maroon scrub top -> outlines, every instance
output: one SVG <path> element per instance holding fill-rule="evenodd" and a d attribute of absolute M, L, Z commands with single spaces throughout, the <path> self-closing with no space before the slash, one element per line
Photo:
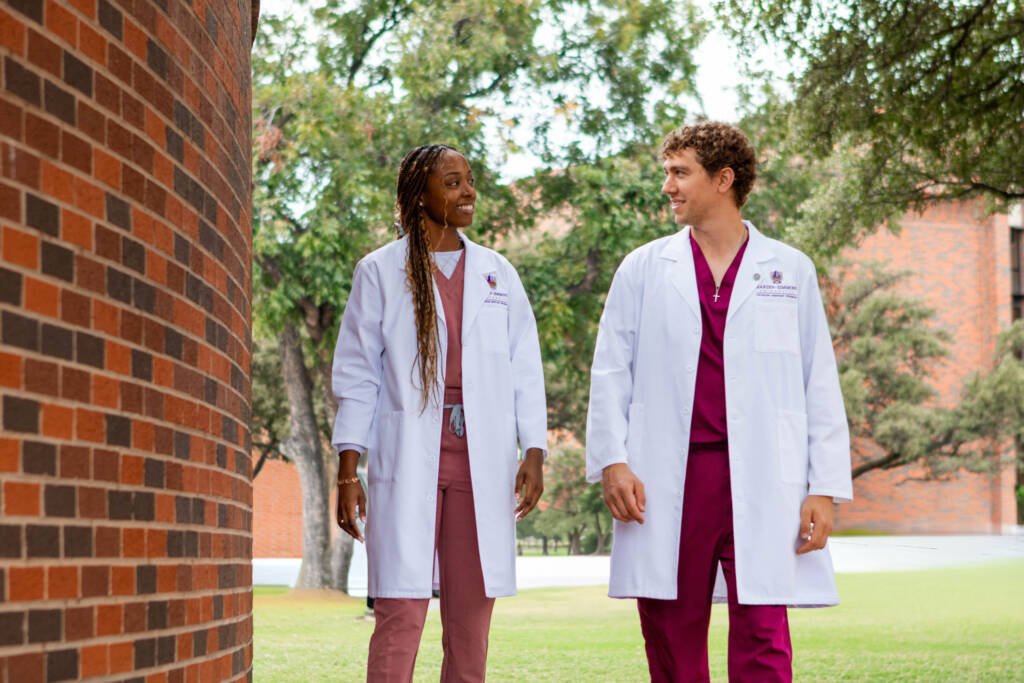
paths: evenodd
<path fill-rule="evenodd" d="M 690 239 L 693 254 L 702 318 L 702 331 L 690 435 L 690 446 L 699 450 L 726 450 L 728 441 L 726 411 L 723 342 L 727 314 L 734 283 L 748 240 L 744 241 L 726 272 L 716 294 L 716 287 L 711 269 L 698 244 L 691 234 Z"/>

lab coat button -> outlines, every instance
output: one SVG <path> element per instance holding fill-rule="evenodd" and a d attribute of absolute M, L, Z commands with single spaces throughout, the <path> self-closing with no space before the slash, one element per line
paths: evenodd
<path fill-rule="evenodd" d="M 690 365 L 687 365 L 687 370 L 688 372 L 692 372 L 694 371 L 694 367 L 691 363 Z"/>

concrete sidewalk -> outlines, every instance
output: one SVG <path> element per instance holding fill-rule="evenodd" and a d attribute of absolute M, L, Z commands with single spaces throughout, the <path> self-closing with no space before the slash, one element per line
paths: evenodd
<path fill-rule="evenodd" d="M 1024 558 L 1024 536 L 889 536 L 837 537 L 829 541 L 836 573 L 854 573 L 919 570 L 976 564 Z M 606 556 L 517 557 L 517 582 L 520 589 L 563 586 L 601 585 L 607 583 L 610 559 Z M 255 585 L 295 585 L 300 559 L 254 559 L 253 579 Z M 364 546 L 357 542 L 350 574 L 350 592 L 357 596 L 366 594 L 366 559 Z"/>

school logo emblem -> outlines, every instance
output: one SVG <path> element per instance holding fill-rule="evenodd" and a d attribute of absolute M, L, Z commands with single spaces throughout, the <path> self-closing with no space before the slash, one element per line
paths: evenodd
<path fill-rule="evenodd" d="M 770 275 L 772 283 L 778 285 L 776 284 L 781 284 L 783 279 L 783 275 L 781 271 L 777 270 L 773 270 Z"/>
<path fill-rule="evenodd" d="M 494 274 L 486 274 L 485 278 L 488 285 L 492 290 L 496 288 L 497 284 Z"/>

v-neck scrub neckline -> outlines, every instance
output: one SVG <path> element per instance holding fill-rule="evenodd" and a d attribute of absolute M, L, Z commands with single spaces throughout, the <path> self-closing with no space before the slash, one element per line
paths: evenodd
<path fill-rule="evenodd" d="M 437 251 L 431 252 L 432 258 L 439 272 L 443 275 L 445 279 L 450 279 L 465 251 L 464 247 L 459 249 L 451 251 Z"/>
<path fill-rule="evenodd" d="M 690 238 L 701 311 L 702 329 L 690 434 L 690 447 L 720 449 L 727 449 L 728 437 L 726 414 L 725 377 L 723 341 L 729 305 L 735 279 L 749 240 L 744 241 L 717 287 L 717 301 L 715 301 L 716 287 L 712 271 L 699 245 L 691 234 Z"/>

